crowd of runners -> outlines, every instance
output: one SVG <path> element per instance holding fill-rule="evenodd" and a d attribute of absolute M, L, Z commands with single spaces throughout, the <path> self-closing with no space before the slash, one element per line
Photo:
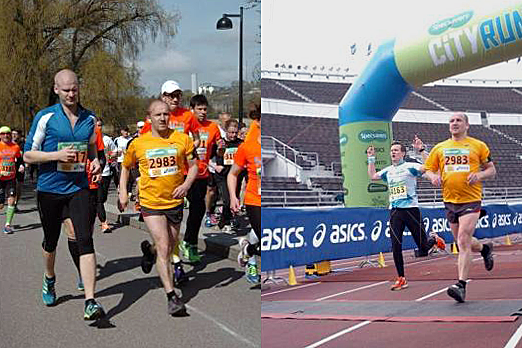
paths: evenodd
<path fill-rule="evenodd" d="M 232 118 L 229 113 L 220 113 L 218 123 L 207 119 L 208 99 L 203 95 L 193 95 L 188 109 L 181 106 L 182 90 L 177 82 L 170 80 L 161 85 L 160 96 L 149 104 L 143 121 L 137 122 L 135 134 L 131 135 L 129 127 L 123 127 L 114 139 L 103 132 L 103 121 L 79 103 L 80 87 L 74 71 L 64 69 L 54 75 L 54 90 L 59 102 L 38 112 L 25 139 L 20 132 L 7 126 L 0 126 L 0 209 L 6 204 L 4 234 L 15 233 L 12 223 L 25 174 L 33 180 L 36 173 L 36 198 L 43 231 L 42 249 L 44 264 L 42 298 L 44 305 L 53 306 L 57 302 L 55 266 L 56 249 L 62 228 L 67 236 L 69 252 L 78 272 L 78 287 L 85 295 L 84 320 L 97 320 L 105 315 L 104 309 L 94 298 L 96 283 L 96 261 L 93 234 L 96 216 L 104 233 L 112 232 L 104 206 L 112 182 L 118 190 L 117 206 L 121 213 L 127 211 L 130 201 L 134 201 L 134 209 L 145 223 L 151 237 L 137 246 L 143 253 L 141 265 L 143 271 L 148 274 L 155 264 L 167 297 L 167 312 L 171 315 L 183 315 L 186 310 L 181 292 L 174 287 L 187 280 L 181 261 L 197 264 L 202 261 L 197 244 L 202 223 L 228 234 L 238 227 L 236 217 L 246 211 L 251 229 L 246 237 L 239 240 L 240 250 L 238 262 L 250 283 L 260 283 L 256 256 L 260 257 L 261 197 L 261 153 L 260 106 L 254 106 L 249 114 L 251 120 L 249 128 Z M 183 231 L 181 222 L 187 204 L 188 213 Z M 219 215 L 216 207 L 219 199 L 222 203 Z"/>

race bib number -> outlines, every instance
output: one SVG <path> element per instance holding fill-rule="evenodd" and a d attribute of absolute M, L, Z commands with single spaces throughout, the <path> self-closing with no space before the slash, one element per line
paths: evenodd
<path fill-rule="evenodd" d="M 444 161 L 445 165 L 444 167 L 445 172 L 449 173 L 456 172 L 470 172 L 470 153 L 469 149 L 444 149 Z"/>
<path fill-rule="evenodd" d="M 407 189 L 405 184 L 401 182 L 393 185 L 394 186 L 390 186 L 390 201 L 394 202 L 395 201 L 408 198 L 407 197 Z"/>
<path fill-rule="evenodd" d="M 207 148 L 208 143 L 209 139 L 209 133 L 207 132 L 201 132 L 199 133 L 200 139 L 200 147 Z"/>
<path fill-rule="evenodd" d="M 183 122 L 174 122 L 168 127 L 170 128 L 176 131 L 176 132 L 183 133 L 185 132 L 185 126 Z"/>
<path fill-rule="evenodd" d="M 199 160 L 205 160 L 206 158 L 207 150 L 206 148 L 198 147 L 196 150 L 197 155 Z"/>
<path fill-rule="evenodd" d="M 158 177 L 172 175 L 176 174 L 178 171 L 177 160 L 176 162 L 177 154 L 177 148 L 160 148 L 158 149 L 151 149 L 146 151 L 146 159 L 148 163 L 148 171 L 149 177 Z"/>
<path fill-rule="evenodd" d="M 75 152 L 75 157 L 72 162 L 58 162 L 57 166 L 57 170 L 63 172 L 86 172 L 86 167 L 88 148 L 88 142 L 59 142 L 57 148 L 58 151 L 71 146 Z"/>
<path fill-rule="evenodd" d="M 235 148 L 229 148 L 225 149 L 224 158 L 224 165 L 231 165 L 233 164 L 234 156 L 237 151 L 237 148 L 233 147 Z"/>
<path fill-rule="evenodd" d="M 1 162 L 0 163 L 0 176 L 10 176 L 15 173 L 15 163 L 11 161 L 7 161 L 5 160 Z"/>

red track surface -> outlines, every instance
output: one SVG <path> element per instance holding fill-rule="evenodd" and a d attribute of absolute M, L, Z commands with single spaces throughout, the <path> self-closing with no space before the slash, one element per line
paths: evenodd
<path fill-rule="evenodd" d="M 406 301 L 411 304 L 422 301 L 432 301 L 432 304 L 443 306 L 457 306 L 464 311 L 461 317 L 439 315 L 430 317 L 430 313 L 421 313 L 416 317 L 408 314 L 403 317 L 408 322 L 371 320 L 371 315 L 363 318 L 346 313 L 342 315 L 330 315 L 331 319 L 317 319 L 323 315 L 292 314 L 296 319 L 278 319 L 277 313 L 269 313 L 274 318 L 262 318 L 262 347 L 331 347 L 392 348 L 396 347 L 407 348 L 412 347 L 509 348 L 522 347 L 522 318 L 505 316 L 499 317 L 489 313 L 466 317 L 466 308 L 487 300 L 502 304 L 511 303 L 515 300 L 522 300 L 522 253 L 519 246 L 508 248 L 495 248 L 495 267 L 489 276 L 483 269 L 483 263 L 479 255 L 474 255 L 475 260 L 470 275 L 472 281 L 468 284 L 466 302 L 464 306 L 455 302 L 447 296 L 445 288 L 455 282 L 456 272 L 456 254 L 416 260 L 405 251 L 406 266 L 405 270 L 409 285 L 408 289 L 392 292 L 389 288 L 396 273 L 390 254 L 385 256 L 387 267 L 358 269 L 361 259 L 336 261 L 332 265 L 332 269 L 345 269 L 312 282 L 303 279 L 304 269 L 296 269 L 299 285 L 291 287 L 271 284 L 263 287 L 262 300 L 265 305 L 277 305 L 286 301 L 298 301 L 316 305 L 333 306 L 337 303 L 349 303 L 353 301 L 374 301 L 385 308 L 393 302 Z M 288 272 L 281 272 L 278 276 L 288 279 Z M 494 322 L 499 319 L 512 321 Z M 514 313 L 522 308 L 513 308 Z"/>

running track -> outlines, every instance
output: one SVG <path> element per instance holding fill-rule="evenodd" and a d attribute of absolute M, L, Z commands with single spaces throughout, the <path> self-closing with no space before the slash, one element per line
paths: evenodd
<path fill-rule="evenodd" d="M 458 304 L 446 295 L 446 287 L 454 283 L 447 274 L 456 275 L 456 255 L 441 255 L 428 258 L 415 259 L 405 251 L 406 275 L 412 274 L 408 289 L 392 292 L 389 288 L 395 275 L 395 269 L 390 255 L 386 255 L 386 269 L 358 268 L 361 259 L 340 260 L 332 263 L 334 274 L 311 281 L 304 280 L 304 270 L 297 269 L 298 285 L 291 287 L 271 284 L 265 286 L 262 292 L 262 347 L 271 347 L 388 347 L 444 347 L 507 348 L 522 347 L 522 320 L 514 313 L 522 309 L 522 250 L 516 247 L 506 249 L 496 248 L 495 253 L 495 268 L 488 276 L 484 276 L 483 263 L 479 255 L 475 255 L 465 304 Z M 282 272 L 277 275 L 288 279 L 288 273 Z"/>

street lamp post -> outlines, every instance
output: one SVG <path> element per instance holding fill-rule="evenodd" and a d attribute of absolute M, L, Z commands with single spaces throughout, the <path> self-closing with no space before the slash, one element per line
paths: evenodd
<path fill-rule="evenodd" d="M 240 14 L 223 14 L 223 18 L 219 19 L 216 25 L 217 30 L 227 30 L 233 28 L 232 21 L 228 18 L 238 17 L 240 18 L 239 39 L 239 103 L 239 112 L 238 116 L 240 124 L 243 120 L 243 59 L 243 7 L 240 7 Z"/>

